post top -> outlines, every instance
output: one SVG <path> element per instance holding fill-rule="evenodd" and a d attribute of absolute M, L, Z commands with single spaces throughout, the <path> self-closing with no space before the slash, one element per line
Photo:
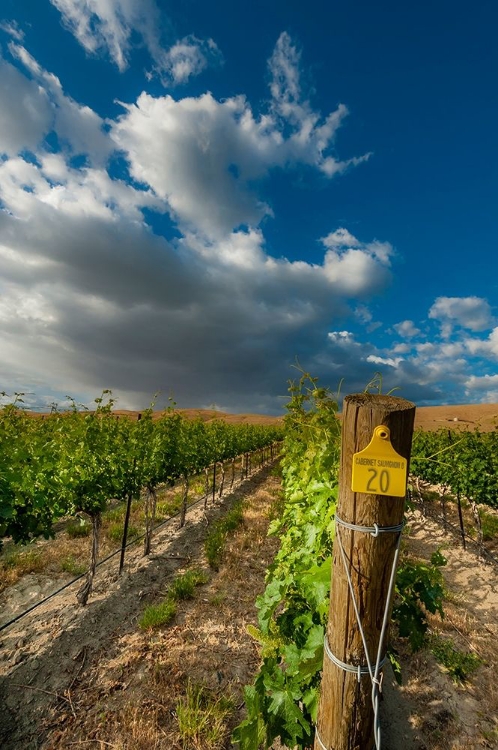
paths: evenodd
<path fill-rule="evenodd" d="M 385 395 L 366 393 L 349 394 L 345 397 L 344 401 L 352 405 L 361 406 L 366 406 L 373 408 L 378 407 L 385 411 L 392 411 L 409 410 L 415 408 L 415 404 L 403 398 L 390 395 Z"/>

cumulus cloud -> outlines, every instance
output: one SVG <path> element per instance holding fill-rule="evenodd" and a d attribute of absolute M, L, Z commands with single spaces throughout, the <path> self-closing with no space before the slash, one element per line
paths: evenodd
<path fill-rule="evenodd" d="M 105 162 L 113 148 L 113 146 L 104 130 L 104 120 L 88 106 L 79 104 L 73 99 L 65 94 L 59 78 L 53 74 L 43 69 L 33 57 L 23 46 L 11 43 L 9 49 L 11 53 L 29 72 L 33 78 L 33 86 L 40 92 L 51 111 L 52 127 L 56 132 L 63 147 L 68 147 L 73 155 L 86 154 L 91 161 L 101 164 Z"/>
<path fill-rule="evenodd" d="M 323 244 L 330 249 L 338 250 L 342 249 L 355 248 L 359 246 L 359 242 L 349 231 L 344 228 L 338 228 L 338 229 L 330 233 L 322 239 Z"/>
<path fill-rule="evenodd" d="M 488 390 L 490 387 L 498 389 L 498 375 L 489 375 L 487 374 L 483 376 L 471 376 L 466 382 L 466 386 L 471 390 Z"/>
<path fill-rule="evenodd" d="M 168 205 L 175 219 L 188 229 L 199 231 L 211 238 L 218 238 L 243 225 L 257 225 L 264 216 L 271 215 L 271 208 L 258 198 L 257 183 L 276 168 L 290 168 L 302 165 L 312 166 L 329 177 L 368 157 L 336 163 L 339 167 L 333 171 L 326 166 L 334 157 L 329 154 L 337 130 L 346 111 L 341 107 L 324 119 L 302 97 L 300 80 L 299 57 L 285 32 L 279 38 L 270 63 L 273 78 L 270 84 L 272 98 L 269 112 L 257 116 L 244 95 L 218 101 L 209 93 L 196 97 L 176 99 L 171 96 L 155 97 L 143 92 L 134 104 L 122 104 L 126 112 L 112 125 L 111 136 L 128 161 L 132 176 L 151 187 Z M 390 244 L 373 242 L 368 246 L 368 256 L 387 266 L 392 251 Z M 368 269 L 355 267 L 366 259 L 364 247 L 360 254 L 351 253 L 341 259 L 346 274 L 364 273 Z M 348 235 L 334 239 L 331 235 L 323 241 L 331 251 L 330 274 L 336 274 L 332 266 L 341 249 L 337 242 L 347 243 Z M 382 281 L 377 278 L 372 283 L 373 288 Z"/>
<path fill-rule="evenodd" d="M 412 338 L 420 334 L 421 332 L 419 328 L 417 328 L 411 320 L 406 320 L 394 325 L 393 326 L 394 330 L 403 338 Z"/>
<path fill-rule="evenodd" d="M 405 354 L 411 351 L 412 347 L 408 344 L 404 343 L 400 343 L 394 345 L 391 350 L 394 354 Z"/>
<path fill-rule="evenodd" d="M 396 395 L 415 400 L 419 403 L 429 403 L 443 399 L 441 372 L 428 368 L 416 357 L 393 357 L 390 351 L 380 348 L 368 340 L 360 340 L 350 331 L 329 331 L 327 347 L 320 350 L 311 360 L 310 370 L 335 387 L 342 381 L 341 391 L 345 393 L 363 392 L 377 372 L 381 374 L 383 393 L 397 387 Z"/>
<path fill-rule="evenodd" d="M 47 92 L 36 83 L 27 79 L 13 66 L 0 57 L 0 153 L 13 156 L 23 149 L 35 150 L 48 132 L 52 129 L 53 113 Z"/>
<path fill-rule="evenodd" d="M 486 374 L 482 376 L 471 375 L 465 382 L 466 392 L 467 396 L 474 401 L 478 398 L 480 402 L 491 403 L 498 403 L 498 375 L 492 375 Z"/>
<path fill-rule="evenodd" d="M 203 40 L 199 39 L 192 34 L 178 41 L 156 58 L 155 68 L 165 85 L 171 84 L 175 85 L 187 83 L 190 78 L 199 74 L 209 66 L 214 66 L 221 63 L 223 59 L 220 51 L 213 39 Z"/>
<path fill-rule="evenodd" d="M 357 298 L 377 292 L 389 282 L 391 276 L 389 271 L 390 261 L 394 251 L 390 243 L 380 243 L 376 241 L 368 243 L 361 242 L 353 236 L 344 228 L 340 228 L 321 240 L 327 250 L 325 257 L 325 273 L 331 282 L 339 285 L 345 295 Z"/>
<path fill-rule="evenodd" d="M 263 218 L 272 212 L 259 198 L 259 182 L 272 170 L 311 165 L 323 174 L 335 127 L 330 119 L 314 115 L 301 90 L 298 59 L 288 44 L 279 44 L 279 64 L 286 68 L 267 114 L 256 115 L 243 95 L 219 102 L 211 94 L 180 99 L 142 94 L 117 120 L 105 123 L 96 113 L 73 100 L 63 90 L 58 78 L 42 68 L 20 44 L 10 49 L 32 80 L 10 66 L 12 109 L 18 96 L 45 116 L 14 139 L 14 121 L 7 124 L 13 140 L 0 166 L 0 265 L 1 277 L 0 334 L 3 386 L 10 391 L 12 383 L 33 384 L 49 398 L 56 384 L 61 392 L 89 394 L 109 385 L 119 391 L 122 406 L 142 406 L 157 388 L 172 392 L 181 404 L 201 406 L 213 401 L 233 409 L 279 410 L 280 404 L 274 395 L 282 392 L 296 354 L 328 382 L 346 375 L 351 378 L 347 388 L 364 388 L 380 365 L 388 370 L 394 385 L 409 383 L 412 391 L 428 399 L 437 395 L 437 374 L 357 339 L 349 330 L 331 331 L 331 327 L 353 316 L 373 326 L 365 301 L 389 284 L 394 250 L 388 242 L 358 238 L 345 228 L 336 228 L 322 239 L 323 257 L 318 263 L 272 257 L 266 249 Z M 171 242 L 153 233 L 145 210 L 170 213 L 180 236 Z M 134 180 L 111 178 L 106 161 L 117 149 L 126 160 Z M 58 135 L 62 150 L 52 154 L 43 145 L 43 136 L 53 128 Z M 83 166 L 73 166 L 76 152 L 88 155 Z M 285 108 L 286 86 L 291 109 Z"/>
<path fill-rule="evenodd" d="M 487 339 L 484 340 L 470 337 L 465 339 L 465 345 L 469 352 L 473 355 L 488 357 L 493 358 L 498 358 L 498 327 L 495 327 L 489 335 Z"/>
<path fill-rule="evenodd" d="M 177 100 L 169 96 L 156 98 L 142 92 L 135 105 L 126 105 L 126 113 L 112 126 L 112 137 L 117 147 L 122 150 L 128 159 L 132 176 L 137 180 L 151 186 L 157 195 L 169 206 L 177 220 L 210 236 L 220 236 L 243 224 L 256 225 L 270 210 L 250 188 L 250 181 L 264 175 L 279 136 L 278 132 L 267 132 L 264 123 L 255 122 L 249 106 L 243 97 L 218 102 L 211 94 Z"/>
<path fill-rule="evenodd" d="M 279 404 L 268 395 L 280 392 L 295 354 L 307 357 L 324 347 L 330 321 L 348 314 L 349 283 L 343 285 L 340 275 L 330 278 L 325 265 L 271 258 L 266 252 L 261 228 L 232 231 L 214 243 L 195 233 L 186 233 L 173 244 L 152 233 L 140 213 L 144 206 L 157 207 L 158 197 L 150 190 L 139 190 L 120 180 L 111 179 L 103 168 L 70 168 L 63 154 L 41 154 L 37 165 L 18 157 L 8 159 L 0 166 L 0 198 L 5 209 L 0 215 L 2 298 L 0 326 L 4 379 L 16 372 L 17 382 L 31 382 L 35 372 L 37 381 L 78 393 L 112 384 L 123 396 L 122 404 L 138 406 L 159 387 L 173 392 L 182 403 L 203 405 L 207 396 L 232 408 L 243 408 L 247 380 L 257 384 L 258 393 L 247 396 L 247 407 L 276 410 Z"/>
<path fill-rule="evenodd" d="M 213 39 L 201 40 L 192 35 L 178 41 L 166 50 L 161 43 L 162 17 L 154 0 L 62 0 L 49 0 L 62 13 L 63 23 L 88 53 L 93 54 L 105 50 L 121 72 L 128 67 L 133 35 L 138 35 L 148 50 L 153 62 L 153 69 L 166 85 L 186 83 L 191 76 L 197 75 L 211 63 L 220 61 L 221 55 Z"/>
<path fill-rule="evenodd" d="M 450 335 L 453 328 L 456 325 L 469 330 L 477 332 L 491 328 L 493 323 L 493 318 L 489 303 L 485 299 L 474 296 L 468 297 L 438 297 L 432 306 L 429 311 L 429 317 L 438 321 L 441 325 L 442 332 L 445 337 Z"/>
<path fill-rule="evenodd" d="M 438 337 L 431 341 L 418 342 L 415 336 L 409 336 L 417 327 L 414 321 L 403 321 L 392 328 L 399 328 L 398 333 L 405 333 L 405 341 L 389 346 L 380 347 L 371 340 L 347 330 L 335 330 L 328 333 L 328 346 L 319 350 L 311 360 L 312 364 L 309 369 L 330 383 L 337 384 L 344 378 L 343 392 L 363 391 L 372 378 L 375 369 L 381 374 L 383 391 L 398 388 L 397 394 L 416 401 L 420 404 L 445 403 L 462 403 L 468 401 L 498 402 L 498 376 L 489 373 L 490 362 L 498 357 L 498 327 L 485 339 L 469 335 L 461 330 L 456 332 L 452 340 Z M 330 244 L 334 247 L 361 246 L 355 237 L 348 236 L 347 241 L 340 238 L 347 236 L 344 229 L 333 233 Z"/>
<path fill-rule="evenodd" d="M 269 257 L 259 221 L 270 209 L 259 204 L 252 182 L 275 164 L 284 165 L 288 159 L 278 151 L 286 139 L 267 119 L 256 119 L 244 98 L 219 103 L 211 96 L 175 101 L 170 96 L 157 99 L 143 95 L 132 112 L 150 107 L 149 127 L 165 128 L 164 141 L 149 130 L 138 132 L 132 145 L 132 121 L 113 123 L 112 138 L 105 133 L 100 119 L 65 95 L 57 78 L 41 68 L 23 47 L 10 48 L 35 81 L 29 81 L 10 65 L 14 81 L 12 95 L 28 93 L 46 104 L 46 121 L 22 134 L 0 166 L 0 263 L 1 275 L 0 338 L 3 358 L 2 373 L 6 389 L 14 382 L 45 384 L 50 393 L 56 381 L 61 390 L 80 394 L 112 384 L 123 396 L 122 405 L 138 406 L 159 387 L 172 390 L 182 403 L 204 405 L 207 396 L 232 408 L 244 408 L 243 392 L 248 379 L 259 385 L 248 395 L 247 407 L 274 410 L 280 405 L 270 395 L 280 392 L 295 354 L 311 355 L 324 346 L 330 321 L 349 314 L 348 298 L 377 291 L 390 253 L 378 252 L 377 245 L 354 240 L 354 260 L 347 255 L 348 248 L 325 247 L 323 264 Z M 153 234 L 143 217 L 143 209 L 172 210 L 182 226 L 182 236 L 173 243 Z M 143 187 L 110 176 L 105 165 L 106 153 L 121 147 L 137 170 L 133 174 Z M 62 138 L 70 112 L 75 116 L 71 143 L 59 153 L 50 153 L 37 144 L 52 126 Z M 91 153 L 84 167 L 71 167 L 71 156 L 81 148 Z M 204 205 L 211 192 L 221 200 Z M 29 159 L 22 151 L 29 145 L 34 150 Z M 169 134 L 171 151 L 162 152 Z M 204 169 L 209 179 L 197 186 Z M 141 160 L 147 169 L 142 175 L 137 168 Z M 217 202 L 225 203 L 221 213 L 216 213 Z M 138 131 L 144 124 L 138 115 Z"/>
<path fill-rule="evenodd" d="M 124 218 L 142 221 L 143 217 L 138 207 L 157 207 L 158 201 L 149 191 L 139 191 L 121 180 L 111 179 L 105 170 L 87 167 L 76 169 L 69 167 L 61 155 L 41 154 L 39 166 L 19 157 L 9 159 L 0 164 L 0 197 L 5 207 L 13 217 L 27 221 L 31 218 L 35 219 L 42 206 L 48 206 L 57 211 L 59 215 L 66 214 L 83 217 L 97 217 L 115 221 Z"/>

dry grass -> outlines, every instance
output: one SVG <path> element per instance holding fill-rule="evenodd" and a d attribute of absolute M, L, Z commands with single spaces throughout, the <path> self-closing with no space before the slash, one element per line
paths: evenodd
<path fill-rule="evenodd" d="M 473 430 L 478 426 L 481 431 L 493 431 L 498 423 L 498 404 L 470 404 L 466 405 L 454 405 L 422 407 L 417 407 L 414 427 L 426 430 L 437 430 L 443 427 L 460 430 L 465 429 Z"/>

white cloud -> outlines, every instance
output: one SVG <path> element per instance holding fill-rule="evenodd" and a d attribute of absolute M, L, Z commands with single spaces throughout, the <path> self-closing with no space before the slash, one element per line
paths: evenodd
<path fill-rule="evenodd" d="M 325 272 L 329 281 L 338 285 L 344 295 L 355 297 L 359 297 L 377 292 L 390 281 L 390 258 L 394 252 L 392 246 L 388 243 L 380 243 L 376 241 L 369 243 L 363 243 L 354 237 L 346 230 L 342 228 L 322 239 L 322 243 L 328 248 L 325 257 Z"/>
<path fill-rule="evenodd" d="M 441 358 L 447 358 L 448 360 L 459 357 L 466 353 L 464 344 L 458 340 L 453 342 L 443 343 L 444 344 L 439 343 L 436 345 L 436 349 L 435 353 L 436 357 Z"/>
<path fill-rule="evenodd" d="M 34 81 L 30 81 L 9 63 L 0 58 L 0 154 L 16 155 L 22 149 L 35 150 L 52 127 L 53 119 L 53 113 L 47 93 L 38 85 Z"/>
<path fill-rule="evenodd" d="M 105 48 L 121 72 L 127 67 L 131 43 L 132 32 L 135 31 L 142 36 L 144 42 L 149 48 L 153 57 L 160 51 L 159 36 L 158 32 L 160 21 L 159 12 L 154 0 L 96 0 L 49 0 L 62 14 L 64 24 L 88 53 L 95 53 Z"/>
<path fill-rule="evenodd" d="M 491 375 L 487 374 L 482 376 L 471 375 L 465 382 L 466 392 L 467 396 L 474 401 L 477 397 L 480 402 L 491 403 L 498 403 L 498 375 Z"/>
<path fill-rule="evenodd" d="M 12 55 L 21 62 L 33 77 L 37 85 L 36 87 L 50 104 L 52 112 L 53 126 L 63 146 L 69 147 L 73 155 L 86 154 L 92 162 L 102 164 L 106 161 L 113 147 L 107 135 L 103 130 L 104 120 L 88 106 L 78 104 L 75 100 L 65 94 L 60 81 L 58 77 L 42 68 L 27 50 L 20 45 L 9 43 L 9 49 Z"/>
<path fill-rule="evenodd" d="M 372 314 L 368 308 L 364 305 L 359 305 L 355 308 L 354 313 L 355 317 L 363 324 L 367 324 L 371 323 L 373 318 Z"/>
<path fill-rule="evenodd" d="M 459 333 L 453 340 L 437 340 L 420 342 L 408 340 L 390 347 L 380 348 L 367 340 L 360 341 L 353 333 L 346 331 L 333 331 L 328 334 L 329 348 L 318 353 L 308 368 L 320 375 L 339 380 L 344 377 L 344 389 L 350 392 L 363 390 L 373 375 L 372 367 L 378 369 L 383 379 L 382 389 L 384 393 L 393 388 L 401 388 L 397 393 L 419 403 L 481 401 L 493 403 L 498 401 L 498 375 L 478 374 L 489 369 L 489 361 L 498 357 L 498 327 L 484 340 Z M 329 245 L 343 250 L 349 246 L 362 246 L 354 237 L 348 237 L 347 242 L 342 243 L 341 236 L 346 236 L 346 232 L 339 232 Z M 400 333 L 411 334 L 417 327 L 414 321 L 408 320 L 394 326 Z M 469 353 L 473 357 L 482 357 L 481 361 L 469 360 Z"/>
<path fill-rule="evenodd" d="M 498 375 L 489 375 L 487 374 L 483 376 L 476 376 L 474 375 L 470 376 L 466 382 L 466 387 L 470 390 L 487 390 L 491 388 L 498 388 Z"/>
<path fill-rule="evenodd" d="M 0 165 L 0 198 L 7 210 L 0 212 L 0 273 L 4 281 L 0 319 L 3 388 L 11 389 L 13 375 L 18 383 L 35 381 L 73 393 L 90 393 L 110 384 L 132 405 L 141 405 L 159 387 L 172 391 L 185 404 L 195 403 L 197 393 L 204 404 L 207 393 L 233 408 L 245 408 L 241 391 L 248 378 L 260 388 L 259 394 L 246 396 L 271 410 L 279 407 L 267 394 L 280 392 L 295 354 L 323 349 L 330 321 L 348 314 L 342 278 L 329 279 L 324 265 L 270 258 L 266 252 L 260 228 L 234 231 L 211 243 L 196 233 L 186 233 L 174 246 L 152 233 L 141 216 L 140 206 L 156 206 L 158 200 L 151 191 L 137 190 L 120 180 L 112 180 L 103 168 L 70 168 L 62 154 L 39 154 L 39 166 L 14 156 Z M 203 373 L 203 391 L 199 391 L 199 373 Z"/>
<path fill-rule="evenodd" d="M 412 347 L 408 344 L 404 343 L 394 345 L 391 349 L 392 353 L 397 354 L 397 353 L 401 354 L 405 354 L 411 351 Z"/>
<path fill-rule="evenodd" d="M 419 402 L 429 402 L 442 399 L 440 374 L 412 358 L 393 357 L 390 352 L 380 349 L 369 341 L 359 341 L 350 331 L 333 331 L 328 334 L 329 345 L 312 358 L 308 369 L 335 386 L 343 379 L 342 392 L 362 392 L 371 381 L 376 372 L 380 372 L 382 379 L 382 391 L 387 392 L 393 388 L 399 389 L 396 394 Z"/>
<path fill-rule="evenodd" d="M 294 124 L 272 111 L 257 117 L 243 96 L 218 102 L 210 93 L 196 98 L 152 97 L 144 93 L 106 132 L 102 118 L 66 95 L 57 77 L 42 68 L 23 46 L 11 45 L 11 51 L 34 80 L 30 81 L 10 65 L 13 82 L 8 91 L 12 111 L 20 111 L 15 97 L 32 99 L 44 116 L 40 123 L 28 115 L 24 118 L 37 125 L 14 141 L 15 121 L 7 123 L 12 142 L 9 154 L 0 164 L 0 273 L 2 280 L 0 318 L 3 387 L 11 391 L 14 383 L 37 383 L 37 390 L 57 387 L 64 392 L 88 394 L 109 385 L 119 390 L 128 405 L 141 405 L 159 386 L 190 405 L 212 399 L 239 410 L 256 402 L 263 410 L 281 407 L 267 394 L 280 393 L 295 355 L 318 357 L 321 352 L 328 368 L 331 350 L 342 344 L 343 358 L 361 361 L 370 380 L 372 367 L 364 358 L 377 352 L 341 334 L 339 343 L 327 335 L 333 322 L 352 315 L 347 302 L 379 292 L 389 281 L 392 250 L 390 243 L 362 242 L 343 229 L 329 235 L 321 264 L 272 257 L 267 253 L 261 220 L 272 211 L 258 199 L 258 182 L 273 169 L 308 163 L 322 170 L 324 141 L 332 131 L 316 135 L 321 126 L 315 123 L 310 141 L 302 136 L 302 123 Z M 141 209 L 171 212 L 181 236 L 172 243 L 152 233 Z M 109 177 L 106 158 L 118 148 L 129 161 L 132 176 L 144 186 Z M 63 147 L 59 153 L 50 153 L 39 143 L 53 127 Z M 87 153 L 85 166 L 73 167 L 75 153 Z M 241 396 L 248 380 L 257 385 L 248 396 Z M 33 152 L 29 157 L 22 150 L 29 146 Z"/>
<path fill-rule="evenodd" d="M 495 327 L 486 340 L 474 338 L 469 338 L 465 339 L 465 345 L 470 353 L 474 355 L 493 358 L 498 358 L 498 327 Z"/>
<path fill-rule="evenodd" d="M 422 332 L 417 328 L 411 320 L 406 320 L 394 325 L 393 326 L 394 330 L 403 338 L 411 338 L 416 336 Z"/>
<path fill-rule="evenodd" d="M 389 357 L 385 357 L 377 355 L 368 355 L 365 361 L 380 365 L 386 365 L 390 367 L 395 368 L 404 360 L 400 357 L 395 358 Z"/>
<path fill-rule="evenodd" d="M 256 192 L 257 182 L 267 176 L 271 169 L 309 165 L 323 172 L 328 150 L 342 118 L 341 109 L 323 121 L 301 97 L 299 59 L 287 35 L 283 34 L 279 39 L 270 65 L 273 75 L 271 86 L 272 102 L 268 113 L 256 116 L 244 95 L 218 101 L 209 93 L 196 97 L 176 99 L 171 96 L 155 97 L 143 92 L 135 104 L 124 104 L 125 112 L 112 126 L 111 136 L 128 161 L 133 178 L 150 186 L 168 207 L 174 217 L 185 230 L 200 232 L 210 238 L 219 239 L 242 225 L 255 226 L 267 215 L 271 215 L 271 208 L 259 199 Z M 392 250 L 391 245 L 374 242 L 368 246 L 368 255 L 386 265 Z M 344 265 L 355 265 L 352 256 Z"/>
<path fill-rule="evenodd" d="M 139 208 L 145 206 L 158 208 L 158 200 L 148 191 L 139 191 L 122 181 L 111 179 L 105 170 L 89 168 L 70 169 L 60 155 L 40 155 L 41 166 L 30 163 L 19 157 L 9 159 L 0 164 L 0 197 L 6 209 L 16 217 L 27 221 L 39 211 L 42 205 L 48 206 L 62 214 L 85 217 L 97 217 L 113 220 L 126 218 L 142 222 L 143 218 Z"/>
<path fill-rule="evenodd" d="M 272 157 L 279 134 L 266 131 L 264 124 L 256 122 L 244 97 L 218 102 L 209 94 L 177 101 L 170 96 L 155 98 L 143 92 L 135 105 L 126 105 L 126 113 L 113 125 L 112 136 L 117 146 L 125 152 L 134 178 L 151 186 L 156 193 L 171 209 L 179 221 L 210 236 L 217 236 L 229 232 L 241 224 L 256 225 L 269 210 L 247 186 L 252 179 L 263 176 Z"/>
<path fill-rule="evenodd" d="M 218 101 L 209 93 L 177 100 L 170 96 L 153 97 L 143 92 L 135 104 L 123 105 L 126 111 L 112 127 L 112 138 L 128 159 L 133 177 L 149 185 L 168 204 L 178 221 L 211 237 L 219 237 L 243 224 L 254 225 L 271 212 L 270 208 L 259 200 L 253 190 L 254 182 L 266 176 L 272 168 L 308 164 L 323 172 L 324 153 L 333 138 L 332 116 L 327 118 L 328 126 L 318 124 L 319 116 L 306 106 L 293 101 L 293 107 L 284 107 L 280 101 L 276 102 L 280 117 L 269 114 L 256 117 L 244 96 Z M 287 75 L 278 87 L 277 96 L 281 99 L 286 85 L 294 92 L 299 75 L 295 59 L 292 55 L 285 68 Z M 369 245 L 369 255 L 386 263 L 392 251 L 391 245 L 374 242 Z M 309 122 L 303 125 L 304 114 L 295 114 L 295 108 L 308 112 Z"/>
<path fill-rule="evenodd" d="M 329 178 L 346 171 L 349 167 L 356 166 L 368 160 L 371 154 L 367 154 L 340 162 L 330 152 L 335 140 L 336 133 L 348 113 L 347 107 L 343 104 L 323 119 L 320 113 L 314 111 L 308 100 L 304 98 L 300 78 L 300 68 L 301 56 L 288 33 L 284 31 L 278 39 L 274 50 L 268 64 L 271 76 L 270 89 L 272 97 L 271 108 L 275 117 L 282 120 L 284 124 L 291 127 L 293 131 L 285 143 L 286 158 L 290 161 L 299 161 L 316 166 Z"/>
<path fill-rule="evenodd" d="M 339 344 L 356 344 L 354 334 L 351 332 L 344 330 L 340 331 L 332 331 L 328 333 L 328 338 L 332 341 Z"/>
<path fill-rule="evenodd" d="M 462 327 L 476 332 L 485 330 L 492 327 L 493 319 L 490 306 L 487 300 L 474 296 L 469 297 L 438 297 L 429 311 L 429 317 L 440 322 L 443 336 L 447 337 L 450 335 L 454 325 L 458 325 Z"/>
<path fill-rule="evenodd" d="M 361 244 L 357 238 L 352 235 L 349 231 L 344 228 L 338 228 L 338 229 L 330 233 L 322 239 L 323 244 L 329 249 L 337 250 L 355 248 L 359 247 Z"/>
<path fill-rule="evenodd" d="M 0 22 L 0 29 L 8 34 L 17 41 L 23 41 L 25 35 L 23 30 L 20 27 L 16 20 L 6 21 Z"/>
<path fill-rule="evenodd" d="M 39 322 L 45 325 L 55 322 L 56 319 L 50 305 L 42 294 L 38 293 L 26 294 L 25 289 L 19 289 L 12 285 L 10 289 L 3 287 L 0 302 L 0 324 L 10 327 L 16 327 L 20 321 L 30 323 Z"/>
<path fill-rule="evenodd" d="M 222 62 L 222 55 L 213 39 L 201 40 L 191 35 L 178 41 L 156 60 L 156 70 L 160 76 L 164 85 L 172 84 L 174 85 L 186 83 L 190 78 L 199 74 L 210 65 L 215 65 Z"/>
<path fill-rule="evenodd" d="M 135 33 L 140 36 L 152 59 L 154 72 L 158 74 L 165 85 L 184 83 L 192 76 L 197 75 L 210 64 L 220 62 L 221 54 L 213 40 L 201 40 L 192 35 L 178 41 L 166 50 L 161 43 L 162 16 L 154 0 L 49 0 L 61 12 L 64 24 L 88 53 L 93 55 L 104 49 L 121 72 L 127 68 L 132 47 L 132 38 Z"/>

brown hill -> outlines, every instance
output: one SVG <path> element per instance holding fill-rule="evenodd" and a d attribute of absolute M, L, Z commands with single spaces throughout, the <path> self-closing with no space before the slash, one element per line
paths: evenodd
<path fill-rule="evenodd" d="M 258 414 L 230 414 L 225 412 L 209 409 L 177 409 L 177 411 L 185 417 L 191 419 L 200 419 L 206 423 L 215 419 L 219 419 L 231 423 L 238 423 L 272 425 L 282 423 L 282 417 Z M 138 419 L 139 411 L 123 410 L 113 410 L 114 414 L 118 416 L 125 416 L 132 419 Z M 157 411 L 153 413 L 155 420 L 159 418 L 165 413 L 161 411 Z"/>
<path fill-rule="evenodd" d="M 426 406 L 418 407 L 416 411 L 415 427 L 427 430 L 437 430 L 441 428 L 447 428 L 460 430 L 465 429 L 473 430 L 478 427 L 481 431 L 492 431 L 498 427 L 498 404 L 468 404 L 463 405 Z M 232 414 L 211 409 L 194 409 L 177 409 L 187 418 L 198 419 L 208 422 L 214 419 L 220 419 L 229 423 L 261 424 L 265 425 L 282 424 L 283 417 L 259 414 Z M 131 419 L 137 419 L 139 411 L 117 409 L 113 411 L 114 415 L 127 417 Z M 157 411 L 153 413 L 156 420 L 165 412 Z M 32 416 L 39 417 L 43 414 L 32 413 Z"/>
<path fill-rule="evenodd" d="M 465 405 L 421 406 L 416 408 L 415 423 L 415 428 L 431 431 L 436 431 L 442 428 L 446 428 L 458 430 L 468 430 L 472 431 L 478 428 L 483 432 L 492 431 L 498 427 L 498 404 L 468 404 Z"/>
<path fill-rule="evenodd" d="M 443 427 L 461 430 L 466 429 L 473 430 L 478 428 L 482 431 L 491 431 L 497 428 L 498 422 L 498 404 L 469 404 L 465 405 L 452 405 L 444 406 L 418 407 L 416 413 L 415 426 L 425 430 L 437 430 Z"/>
<path fill-rule="evenodd" d="M 427 430 L 437 430 L 441 428 L 448 428 L 460 430 L 465 429 L 473 430 L 478 427 L 482 431 L 492 431 L 498 426 L 498 404 L 469 404 L 465 405 L 423 406 L 416 409 L 415 427 Z M 200 418 L 204 421 L 209 421 L 217 418 L 232 423 L 271 424 L 277 424 L 282 423 L 283 417 L 248 414 L 230 414 L 214 410 L 192 409 L 179 409 L 181 413 L 190 418 Z M 138 414 L 135 412 L 127 412 L 131 414 Z"/>

